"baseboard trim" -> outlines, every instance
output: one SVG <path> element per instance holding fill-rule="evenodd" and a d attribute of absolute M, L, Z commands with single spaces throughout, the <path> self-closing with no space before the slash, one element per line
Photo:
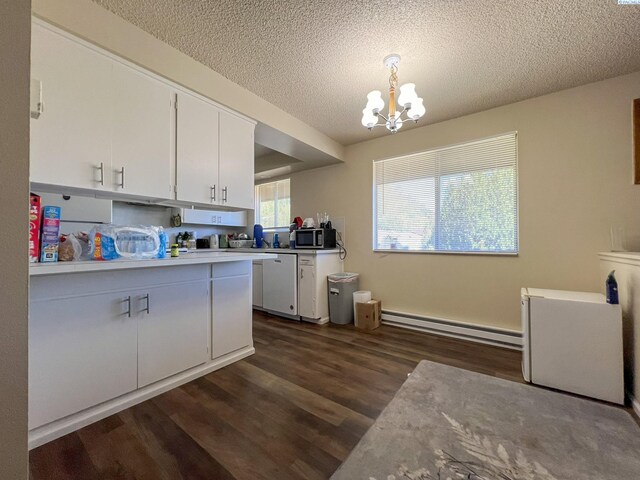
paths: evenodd
<path fill-rule="evenodd" d="M 522 333 L 517 331 L 464 323 L 440 318 L 429 317 L 392 311 L 382 310 L 382 323 L 403 328 L 455 338 L 517 350 L 522 350 Z"/>
<path fill-rule="evenodd" d="M 151 398 L 242 359 L 255 353 L 254 347 L 249 346 L 226 355 L 163 380 L 87 409 L 29 431 L 28 448 L 30 450 L 62 436 L 72 432 Z"/>

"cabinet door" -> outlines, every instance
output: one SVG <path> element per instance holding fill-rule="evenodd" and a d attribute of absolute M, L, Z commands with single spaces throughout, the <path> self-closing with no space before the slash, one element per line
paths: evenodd
<path fill-rule="evenodd" d="M 209 281 L 201 281 L 187 284 L 156 287 L 137 292 L 134 296 L 134 311 L 138 320 L 138 387 L 142 387 L 205 362 L 208 357 L 208 344 L 207 337 L 209 318 Z"/>
<path fill-rule="evenodd" d="M 312 265 L 305 265 L 301 263 L 298 269 L 299 273 L 298 280 L 298 315 L 308 318 L 317 318 L 316 299 L 316 282 L 315 267 Z"/>
<path fill-rule="evenodd" d="M 170 87 L 133 68 L 114 62 L 113 71 L 113 103 L 114 113 L 112 127 L 112 174 L 110 178 L 115 190 L 136 195 L 161 199 L 170 199 L 172 192 L 171 172 L 172 166 L 171 139 L 172 131 L 172 108 L 173 92 Z"/>
<path fill-rule="evenodd" d="M 205 204 L 218 203 L 222 196 L 218 184 L 218 158 L 219 152 L 218 135 L 219 111 L 214 106 L 187 94 L 177 93 L 177 143 L 176 200 Z"/>
<path fill-rule="evenodd" d="M 92 189 L 110 188 L 111 156 L 110 143 L 112 112 L 110 89 L 112 63 L 107 57 L 34 23 L 32 31 L 32 41 L 31 74 L 35 84 L 40 84 L 44 109 L 38 119 L 31 118 L 30 165 L 30 178 L 32 182 Z"/>
<path fill-rule="evenodd" d="M 263 260 L 263 308 L 276 312 L 283 313 L 289 315 L 297 315 L 297 263 L 295 254 L 279 254 L 277 259 Z"/>
<path fill-rule="evenodd" d="M 251 261 L 214 265 L 213 295 L 212 350 L 212 358 L 216 358 L 253 344 L 252 339 L 252 286 Z"/>
<path fill-rule="evenodd" d="M 239 208 L 254 209 L 254 124 L 226 112 L 220 112 L 220 167 L 219 171 L 220 179 L 219 183 L 222 195 L 222 204 Z"/>
<path fill-rule="evenodd" d="M 127 294 L 98 294 L 65 298 L 32 299 L 30 306 L 29 331 L 29 429 L 35 428 L 137 389 L 137 330 L 136 319 L 128 316 L 129 304 Z"/>

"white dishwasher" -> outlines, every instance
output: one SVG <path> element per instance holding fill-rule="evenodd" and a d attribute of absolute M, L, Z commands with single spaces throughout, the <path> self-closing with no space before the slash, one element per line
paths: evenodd
<path fill-rule="evenodd" d="M 297 255 L 292 253 L 290 254 L 278 254 L 276 259 L 263 260 L 262 270 L 263 276 L 262 288 L 263 294 L 263 309 L 283 316 L 296 317 L 295 320 L 299 320 L 298 312 L 297 267 Z"/>

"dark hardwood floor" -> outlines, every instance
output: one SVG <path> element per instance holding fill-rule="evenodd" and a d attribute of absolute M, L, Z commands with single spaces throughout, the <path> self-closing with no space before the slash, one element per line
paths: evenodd
<path fill-rule="evenodd" d="M 30 452 L 30 479 L 136 479 L 143 480 L 208 479 L 326 479 L 334 472 L 388 403 L 420 360 L 427 359 L 515 381 L 521 381 L 519 352 L 385 326 L 371 333 L 358 332 L 351 327 L 323 326 L 295 323 L 255 312 L 254 317 L 255 355 L 35 449 Z"/>

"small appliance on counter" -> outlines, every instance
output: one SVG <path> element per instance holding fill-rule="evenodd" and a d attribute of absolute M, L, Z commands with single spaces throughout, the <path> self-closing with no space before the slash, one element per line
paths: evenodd
<path fill-rule="evenodd" d="M 295 237 L 295 248 L 302 249 L 333 249 L 337 247 L 336 236 L 336 230 L 332 228 L 303 228 L 294 231 Z"/>
<path fill-rule="evenodd" d="M 210 239 L 208 238 L 199 238 L 201 239 L 196 239 L 196 249 L 209 249 L 211 248 L 210 243 Z"/>

